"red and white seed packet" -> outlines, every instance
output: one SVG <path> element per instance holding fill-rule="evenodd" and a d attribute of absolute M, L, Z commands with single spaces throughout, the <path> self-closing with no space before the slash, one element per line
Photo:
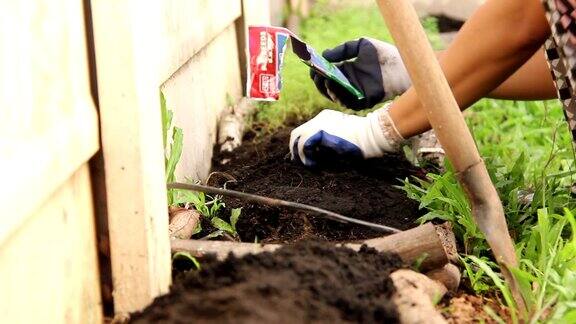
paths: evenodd
<path fill-rule="evenodd" d="M 278 100 L 281 88 L 281 68 L 284 54 L 290 34 L 288 30 L 280 27 L 264 26 L 248 26 L 248 50 L 249 58 L 247 78 L 247 96 L 252 99 L 273 101 Z"/>
<path fill-rule="evenodd" d="M 257 100 L 261 100 L 274 101 L 279 99 L 280 91 L 282 86 L 281 71 L 282 63 L 288 40 L 291 40 L 293 52 L 306 64 L 323 76 L 334 81 L 342 86 L 359 99 L 363 98 L 362 92 L 352 85 L 346 77 L 338 68 L 335 64 L 329 62 L 319 54 L 311 47 L 286 28 L 269 26 L 248 26 L 248 48 L 249 60 L 247 76 L 247 97 Z"/>

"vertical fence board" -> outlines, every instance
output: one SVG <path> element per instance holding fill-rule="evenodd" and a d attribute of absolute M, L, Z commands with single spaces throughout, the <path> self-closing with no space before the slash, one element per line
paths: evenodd
<path fill-rule="evenodd" d="M 108 221 L 110 240 L 115 312 L 120 313 L 138 310 L 145 306 L 156 296 L 167 291 L 170 281 L 170 254 L 167 230 L 167 216 L 159 94 L 160 86 L 166 94 L 169 108 L 174 110 L 176 125 L 183 128 L 186 144 L 178 174 L 182 176 L 203 177 L 208 171 L 217 118 L 230 99 L 234 103 L 241 95 L 241 84 L 237 37 L 235 23 L 241 17 L 242 0 L 201 1 L 171 0 L 147 3 L 134 0 L 92 0 L 102 139 L 106 182 Z"/>
<path fill-rule="evenodd" d="M 161 116 L 159 106 L 159 65 L 161 52 L 160 45 L 160 2 L 146 3 L 124 0 L 92 0 L 92 7 L 100 108 L 102 141 L 106 178 L 109 234 L 110 238 L 115 312 L 122 313 L 138 310 L 150 303 L 153 298 L 167 291 L 170 283 L 170 251 L 168 237 L 168 224 L 162 140 Z"/>
<path fill-rule="evenodd" d="M 4 323 L 101 323 L 102 319 L 96 250 L 94 220 L 91 216 L 93 210 L 88 168 L 85 164 L 43 204 L 29 218 L 10 238 L 0 249 L 0 286 L 2 290 L 0 298 L 0 317 Z"/>
<path fill-rule="evenodd" d="M 34 0 L 30 1 L 0 1 L 0 116 L 0 249 L 0 321 L 8 323 L 101 323 L 102 317 L 94 225 L 94 217 L 87 162 L 99 148 L 97 116 L 90 91 L 87 45 L 82 2 L 70 0 Z"/>
<path fill-rule="evenodd" d="M 0 180 L 0 243 L 8 237 L 12 230 L 18 228 L 35 209 L 39 206 L 69 177 L 98 150 L 97 114 L 90 95 L 82 7 L 80 2 L 63 0 L 55 1 L 58 5 L 38 0 L 34 6 L 18 1 L 0 2 L 0 72 L 0 114 Z"/>

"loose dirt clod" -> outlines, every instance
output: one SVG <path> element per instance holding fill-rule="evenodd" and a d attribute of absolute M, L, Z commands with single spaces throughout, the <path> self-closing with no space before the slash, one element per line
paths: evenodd
<path fill-rule="evenodd" d="M 170 294 L 156 299 L 154 303 L 142 312 L 133 316 L 133 323 L 174 323 L 178 322 L 211 323 L 352 323 L 396 323 L 398 318 L 395 308 L 390 299 L 395 289 L 389 277 L 390 273 L 402 267 L 401 261 L 396 255 L 381 253 L 365 247 L 358 252 L 327 243 L 311 242 L 303 242 L 284 247 L 273 253 L 268 252 L 237 258 L 231 256 L 223 262 L 203 261 L 201 271 L 191 271 L 177 281 Z"/>
<path fill-rule="evenodd" d="M 223 171 L 237 179 L 235 183 L 224 179 L 218 184 L 215 178 L 210 185 L 223 186 L 226 181 L 226 188 L 312 205 L 345 215 L 401 229 L 406 229 L 416 226 L 414 222 L 420 215 L 417 203 L 406 197 L 405 193 L 395 187 L 401 183 L 397 180 L 412 176 L 424 176 L 424 171 L 411 165 L 405 158 L 398 155 L 390 155 L 383 158 L 360 161 L 326 161 L 321 169 L 309 169 L 290 160 L 288 146 L 290 129 L 286 128 L 257 141 L 248 141 L 232 153 L 220 153 L 214 157 L 213 166 L 216 171 Z M 244 207 L 237 227 L 242 241 L 249 242 L 256 240 L 267 243 L 278 243 L 293 242 L 304 239 L 315 239 L 335 241 L 346 241 L 363 239 L 381 236 L 381 233 L 359 226 L 353 226 L 319 218 L 308 213 L 247 203 L 235 199 L 225 198 L 228 207 Z"/>

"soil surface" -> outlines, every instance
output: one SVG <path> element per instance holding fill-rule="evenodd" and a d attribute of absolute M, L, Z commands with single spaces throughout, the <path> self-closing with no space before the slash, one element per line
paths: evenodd
<path fill-rule="evenodd" d="M 154 303 L 143 311 L 132 316 L 132 322 L 137 323 L 343 323 L 397 323 L 397 313 L 390 300 L 394 287 L 388 275 L 403 266 L 397 255 L 378 252 L 373 249 L 364 247 L 358 252 L 345 248 L 337 248 L 328 243 L 314 242 L 301 242 L 286 246 L 273 253 L 265 253 L 237 258 L 230 256 L 223 262 L 204 260 L 199 271 L 190 271 L 179 277 L 169 294 L 156 299 Z"/>
<path fill-rule="evenodd" d="M 491 310 L 507 323 L 511 323 L 512 321 L 509 310 L 503 307 L 501 302 L 479 296 L 472 295 L 464 293 L 460 293 L 444 303 L 443 314 L 449 324 L 473 323 L 481 323 L 494 324 L 499 323 L 491 317 L 486 311 L 486 307 L 490 308 Z"/>
<path fill-rule="evenodd" d="M 415 220 L 421 215 L 416 202 L 409 199 L 402 190 L 394 187 L 402 183 L 398 180 L 413 176 L 424 177 L 425 172 L 409 163 L 402 155 L 390 155 L 382 158 L 359 161 L 338 161 L 334 159 L 324 161 L 321 168 L 311 169 L 290 160 L 288 147 L 290 128 L 285 128 L 267 137 L 247 141 L 239 148 L 232 153 L 217 153 L 213 160 L 213 168 L 216 172 L 207 180 L 208 184 L 221 187 L 226 183 L 225 188 L 312 205 L 348 216 L 401 229 L 406 229 L 416 226 Z M 291 209 L 282 209 L 249 203 L 225 196 L 224 200 L 228 208 L 243 207 L 237 228 L 242 241 L 249 242 L 280 243 L 293 242 L 308 239 L 338 241 L 356 240 L 382 236 L 381 232 L 350 224 L 343 224 L 308 213 Z M 197 237 L 208 233 L 201 233 Z"/>

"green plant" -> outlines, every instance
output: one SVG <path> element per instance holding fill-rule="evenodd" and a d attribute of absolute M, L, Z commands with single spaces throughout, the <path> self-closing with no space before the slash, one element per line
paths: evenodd
<path fill-rule="evenodd" d="M 184 190 L 172 189 L 168 189 L 168 204 L 171 206 L 191 203 L 209 222 L 218 230 L 210 235 L 215 237 L 226 233 L 234 237 L 238 237 L 236 225 L 241 213 L 241 208 L 232 209 L 229 222 L 225 221 L 217 215 L 225 206 L 220 196 L 212 197 L 208 196 L 201 192 L 193 192 Z M 166 182 L 170 183 L 175 181 L 175 169 L 181 157 L 183 144 L 183 132 L 181 128 L 172 126 L 173 112 L 168 109 L 164 95 L 160 92 L 164 149 L 169 151 L 165 157 L 166 173 Z M 198 223 L 198 227 L 194 230 L 193 235 L 202 231 L 201 223 Z M 168 137 L 169 131 L 172 127 L 172 134 L 171 141 Z"/>
<path fill-rule="evenodd" d="M 183 133 L 182 129 L 177 127 L 172 127 L 172 123 L 173 116 L 173 112 L 167 108 L 166 100 L 164 95 L 160 92 L 163 136 L 163 140 L 165 155 L 165 166 L 166 182 L 169 183 L 174 182 L 175 178 L 175 169 L 181 157 L 183 144 Z M 175 205 L 174 198 L 174 191 L 170 188 L 167 192 L 168 196 L 168 205 Z M 168 136 L 170 128 L 172 128 L 171 142 Z M 170 153 L 166 153 L 167 150 Z"/>
<path fill-rule="evenodd" d="M 172 258 L 172 262 L 174 262 L 183 261 L 191 264 L 190 268 L 194 267 L 197 270 L 201 270 L 201 265 L 199 261 L 193 256 L 188 252 L 177 252 L 173 254 Z"/>
<path fill-rule="evenodd" d="M 447 167 L 448 171 L 442 175 L 432 174 L 428 175 L 431 181 L 427 181 L 415 178 L 413 179 L 405 179 L 402 189 L 406 192 L 409 198 L 419 201 L 419 207 L 429 211 L 417 221 L 423 223 L 431 220 L 438 219 L 451 222 L 455 233 L 463 245 L 465 253 L 475 254 L 486 249 L 486 245 L 482 234 L 477 227 L 473 219 L 470 207 L 465 194 L 461 188 L 452 169 L 448 163 Z"/>
<path fill-rule="evenodd" d="M 210 221 L 211 225 L 218 229 L 214 232 L 209 234 L 208 238 L 212 238 L 220 236 L 226 233 L 236 238 L 239 237 L 236 228 L 236 224 L 241 214 L 241 208 L 237 208 L 231 209 L 229 221 L 226 221 L 219 216 L 224 209 L 225 205 L 220 196 L 211 197 L 201 192 L 197 192 L 175 189 L 173 193 L 174 195 L 174 204 L 185 204 L 189 203 L 193 204 L 195 209 L 199 211 L 203 217 Z M 194 232 L 193 235 L 203 231 L 200 222 L 197 228 Z"/>
<path fill-rule="evenodd" d="M 576 208 L 576 203 L 570 194 L 569 187 L 574 181 L 574 154 L 571 144 L 571 137 L 564 123 L 561 109 L 557 103 L 547 102 L 516 102 L 492 100 L 483 100 L 467 113 L 467 120 L 473 132 L 492 179 L 501 197 L 506 214 L 510 231 L 515 241 L 520 264 L 517 269 L 510 269 L 520 284 L 523 296 L 529 308 L 528 322 L 568 322 L 576 317 L 576 245 L 574 237 L 576 229 L 573 213 Z M 497 292 L 515 314 L 515 306 L 497 264 L 493 260 L 488 247 L 472 219 L 469 205 L 450 166 L 443 175 L 430 174 L 430 181 L 406 178 L 402 187 L 411 198 L 420 202 L 420 207 L 429 211 L 420 220 L 444 219 L 453 222 L 455 234 L 464 249 L 461 260 L 471 287 L 478 293 Z"/>

